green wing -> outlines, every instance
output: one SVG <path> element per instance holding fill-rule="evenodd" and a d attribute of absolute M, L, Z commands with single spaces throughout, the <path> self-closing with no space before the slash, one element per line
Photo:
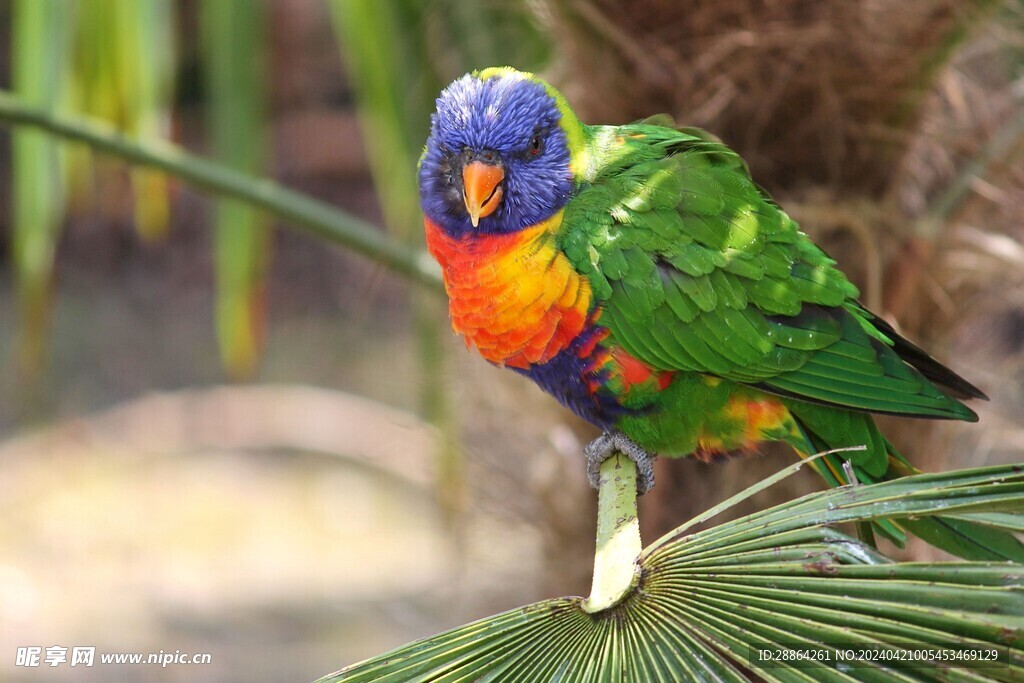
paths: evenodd
<path fill-rule="evenodd" d="M 588 279 L 603 308 L 601 322 L 632 355 L 657 368 L 707 373 L 796 399 L 864 411 L 924 417 L 974 420 L 976 414 L 935 385 L 959 397 L 982 397 L 978 390 L 901 337 L 857 302 L 858 291 L 834 264 L 752 180 L 740 156 L 703 132 L 641 125 L 595 130 L 593 147 L 598 170 L 567 206 L 559 241 L 567 256 Z"/>

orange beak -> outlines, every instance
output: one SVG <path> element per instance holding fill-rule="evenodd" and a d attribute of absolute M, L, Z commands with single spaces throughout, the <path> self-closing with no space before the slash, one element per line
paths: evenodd
<path fill-rule="evenodd" d="M 477 227 L 480 219 L 493 213 L 500 203 L 502 192 L 501 182 L 504 177 L 504 171 L 498 166 L 478 161 L 474 161 L 463 167 L 464 199 L 466 208 L 470 216 L 473 227 Z"/>

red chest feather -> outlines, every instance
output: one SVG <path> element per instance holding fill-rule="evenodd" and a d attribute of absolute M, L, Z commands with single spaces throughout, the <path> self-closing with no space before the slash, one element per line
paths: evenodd
<path fill-rule="evenodd" d="M 429 219 L 425 220 L 428 249 L 442 267 L 454 330 L 459 333 L 487 359 L 495 363 L 523 369 L 549 360 L 566 347 L 585 327 L 592 297 L 589 284 L 554 245 L 553 232 L 562 219 L 560 213 L 542 223 L 513 234 L 503 235 L 470 234 L 460 238 L 451 237 Z"/>

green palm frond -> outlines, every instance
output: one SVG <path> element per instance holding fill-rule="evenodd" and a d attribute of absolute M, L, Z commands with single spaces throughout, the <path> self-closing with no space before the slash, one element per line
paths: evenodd
<path fill-rule="evenodd" d="M 691 530 L 716 514 L 802 467 L 800 462 L 660 538 L 639 556 L 640 581 L 624 600 L 609 609 L 589 615 L 578 597 L 550 600 L 500 614 L 412 644 L 325 677 L 320 683 L 411 681 L 744 681 L 754 677 L 770 681 L 1011 681 L 1024 677 L 1024 565 L 970 562 L 896 563 L 837 527 L 841 524 L 939 515 L 970 520 L 1005 530 L 1020 531 L 1024 522 L 1024 473 L 1018 465 L 914 476 L 870 486 L 845 487 L 809 495 L 730 522 L 697 531 Z M 764 652 L 783 658 L 812 652 L 825 659 L 767 663 Z M 944 663 L 895 661 L 895 657 L 944 656 Z M 866 651 L 877 653 L 875 661 L 854 658 Z"/>

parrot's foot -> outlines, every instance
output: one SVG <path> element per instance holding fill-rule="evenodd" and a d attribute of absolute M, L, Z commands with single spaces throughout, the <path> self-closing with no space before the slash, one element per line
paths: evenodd
<path fill-rule="evenodd" d="M 637 495 L 642 495 L 654 487 L 653 457 L 620 432 L 606 432 L 585 446 L 584 452 L 587 460 L 587 474 L 589 483 L 593 488 L 598 489 L 600 484 L 600 465 L 615 453 L 620 453 L 634 462 L 637 468 Z"/>

